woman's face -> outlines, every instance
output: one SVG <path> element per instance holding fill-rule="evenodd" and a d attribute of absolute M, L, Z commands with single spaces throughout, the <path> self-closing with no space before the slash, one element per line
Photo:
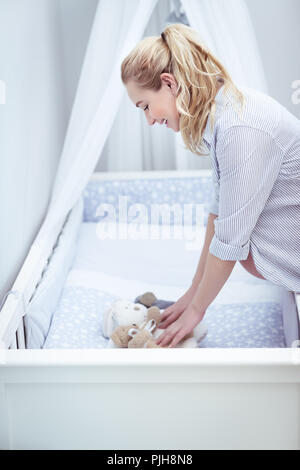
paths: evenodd
<path fill-rule="evenodd" d="M 134 104 L 144 112 L 149 125 L 152 125 L 156 123 L 163 124 L 167 119 L 167 126 L 177 132 L 180 130 L 179 124 L 180 116 L 176 107 L 176 98 L 177 84 L 172 74 L 164 73 L 161 76 L 162 85 L 159 91 L 141 89 L 136 83 L 130 80 L 126 86 L 127 92 L 129 97 Z"/>

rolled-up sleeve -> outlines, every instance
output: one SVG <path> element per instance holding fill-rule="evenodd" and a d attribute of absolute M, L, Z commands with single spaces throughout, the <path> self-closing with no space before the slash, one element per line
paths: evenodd
<path fill-rule="evenodd" d="M 279 173 L 283 158 L 283 153 L 271 135 L 258 129 L 246 126 L 233 126 L 226 131 L 216 145 L 216 156 L 219 167 L 219 193 L 216 197 L 215 202 L 218 196 L 218 217 L 214 220 L 215 230 L 209 249 L 210 253 L 223 260 L 247 260 L 250 248 L 250 240 L 251 234 L 264 208 Z M 213 202 L 210 207 L 213 209 Z"/>

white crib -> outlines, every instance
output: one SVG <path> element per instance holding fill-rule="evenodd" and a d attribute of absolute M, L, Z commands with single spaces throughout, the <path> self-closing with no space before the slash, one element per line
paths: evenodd
<path fill-rule="evenodd" d="M 30 252 L 0 312 L 0 449 L 208 449 L 300 449 L 300 358 L 299 337 L 300 295 L 283 289 L 282 308 L 284 321 L 290 324 L 287 348 L 195 349 L 132 350 L 106 349 L 26 349 L 26 310 L 51 261 L 52 255 L 60 233 L 51 239 L 51 247 L 42 258 L 38 252 Z M 186 178 L 191 172 L 169 172 L 94 173 L 93 180 L 105 180 L 143 178 Z M 192 171 L 193 176 L 210 176 L 210 170 Z M 20 296 L 20 285 L 29 288 L 27 298 Z M 62 229 L 66 230 L 74 212 L 74 207 Z"/>

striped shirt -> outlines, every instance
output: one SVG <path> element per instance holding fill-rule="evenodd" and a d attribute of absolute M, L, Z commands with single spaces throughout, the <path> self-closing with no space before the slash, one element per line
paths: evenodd
<path fill-rule="evenodd" d="M 235 98 L 231 91 L 225 92 L 224 84 L 219 90 L 215 99 L 216 108 L 214 125 L 212 131 L 209 118 L 203 134 L 204 141 L 210 152 L 212 165 L 212 176 L 215 194 L 210 207 L 210 212 L 219 216 L 214 220 L 215 232 L 208 251 L 222 260 L 246 260 L 250 251 L 257 271 L 267 280 L 296 292 L 300 292 L 300 121 L 274 99 L 267 95 L 247 87 L 238 87 L 246 99 L 242 110 L 233 106 Z"/>

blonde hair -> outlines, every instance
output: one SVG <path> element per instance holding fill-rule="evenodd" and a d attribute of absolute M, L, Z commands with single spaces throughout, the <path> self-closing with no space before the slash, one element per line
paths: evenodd
<path fill-rule="evenodd" d="M 197 31 L 188 26 L 181 24 L 172 24 L 167 26 L 161 36 L 150 36 L 141 40 L 123 61 L 121 65 L 121 76 L 124 86 L 130 80 L 134 81 L 140 88 L 158 91 L 162 85 L 160 75 L 167 72 L 173 75 L 178 85 L 176 100 L 177 111 L 181 114 L 180 121 L 180 131 L 184 142 L 188 150 L 198 155 L 207 155 L 202 136 L 210 113 L 211 113 L 211 126 L 213 126 L 215 111 L 214 99 L 218 90 L 218 81 L 224 83 L 224 93 L 230 89 L 241 104 L 245 101 L 243 95 L 235 85 L 225 68 L 200 40 Z"/>

